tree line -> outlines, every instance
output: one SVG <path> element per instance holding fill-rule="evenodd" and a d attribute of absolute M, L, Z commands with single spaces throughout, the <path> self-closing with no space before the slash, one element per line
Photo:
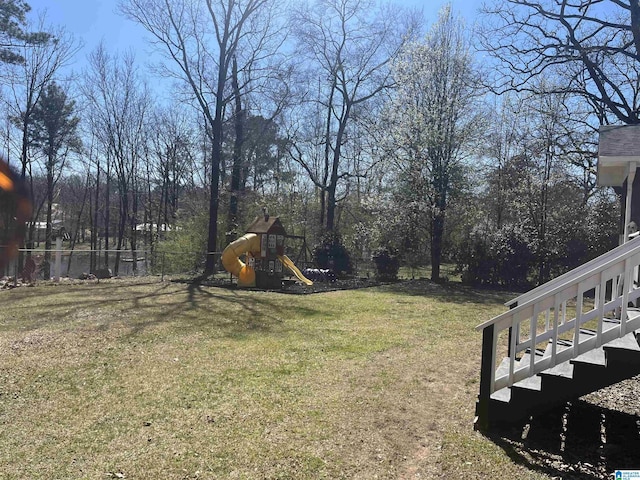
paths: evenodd
<path fill-rule="evenodd" d="M 207 276 L 217 270 L 216 255 L 264 207 L 281 217 L 289 233 L 305 236 L 310 243 L 337 243 L 354 258 L 369 258 L 382 252 L 409 265 L 430 266 L 432 280 L 442 280 L 441 264 L 454 263 L 469 283 L 517 286 L 542 282 L 611 248 L 618 242 L 620 207 L 614 191 L 596 186 L 597 132 L 601 124 L 638 122 L 638 56 L 640 17 L 636 3 L 619 0 L 507 0 L 483 7 L 477 27 L 468 26 L 450 4 L 442 7 L 437 20 L 427 25 L 421 13 L 389 2 L 369 0 L 119 0 L 118 13 L 145 28 L 155 64 L 146 70 L 131 52 L 110 52 L 103 43 L 88 54 L 83 70 L 69 75 L 69 63 L 80 55 L 81 42 L 19 0 L 0 3 L 0 52 L 6 157 L 28 187 L 35 210 L 26 244 L 35 242 L 37 221 L 45 223 L 45 249 L 50 251 L 56 218 L 63 215 L 71 248 L 82 242 L 105 255 L 92 257 L 91 269 L 109 266 L 117 270 L 123 252 L 172 250 L 204 255 L 199 267 Z M 170 86 L 162 95 L 151 87 L 155 78 Z"/>

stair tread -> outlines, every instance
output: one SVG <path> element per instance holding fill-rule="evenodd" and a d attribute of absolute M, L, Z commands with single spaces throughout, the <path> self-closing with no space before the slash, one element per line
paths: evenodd
<path fill-rule="evenodd" d="M 616 318 L 606 318 L 606 317 L 602 319 L 603 321 L 603 323 L 609 323 L 620 324 L 620 319 Z"/>
<path fill-rule="evenodd" d="M 593 337 L 597 335 L 597 332 L 594 330 L 585 328 L 581 328 L 580 331 L 580 338 L 581 342 L 584 338 L 589 338 Z"/>
<path fill-rule="evenodd" d="M 527 349 L 523 354 L 521 358 L 517 362 L 517 366 L 516 364 L 515 371 L 530 363 L 531 359 L 530 349 Z M 535 357 L 537 358 L 536 363 L 541 358 L 548 357 L 551 353 L 547 346 L 547 349 L 544 351 L 539 349 L 535 349 Z"/>
<path fill-rule="evenodd" d="M 508 388 L 504 388 L 495 392 L 490 396 L 491 400 L 507 403 L 509 403 L 511 398 L 511 390 Z"/>
<path fill-rule="evenodd" d="M 535 375 L 524 379 L 514 384 L 512 388 L 517 388 L 529 390 L 534 390 L 541 391 L 542 380 L 539 375 Z"/>
<path fill-rule="evenodd" d="M 573 378 L 573 374 L 574 366 L 569 362 L 564 362 L 559 364 L 540 373 L 541 376 L 552 376 L 568 378 L 570 379 Z"/>
<path fill-rule="evenodd" d="M 606 350 L 613 349 L 622 349 L 632 351 L 640 352 L 640 346 L 634 332 L 628 334 L 623 337 L 613 340 L 602 347 Z"/>
<path fill-rule="evenodd" d="M 585 340 L 592 337 L 596 336 L 596 331 L 589 329 L 581 328 L 579 334 L 579 342 L 581 343 Z M 571 339 L 558 339 L 558 345 L 569 347 L 573 346 L 573 332 Z"/>
<path fill-rule="evenodd" d="M 497 378 L 501 377 L 504 375 L 508 374 L 509 370 L 510 357 L 505 357 L 501 362 L 497 369 L 496 368 L 495 377 Z"/>
<path fill-rule="evenodd" d="M 517 379 L 527 375 L 534 354 L 537 369 L 548 367 L 556 360 L 551 358 L 552 350 L 559 354 L 564 351 L 559 357 L 567 360 L 497 391 L 490 395 L 492 414 L 504 421 L 512 421 L 567 399 L 576 397 L 619 381 L 623 378 L 628 378 L 640 370 L 640 337 L 633 332 L 609 342 L 595 349 L 597 332 L 591 329 L 581 328 L 577 332 L 573 329 L 561 330 L 564 339 L 557 339 L 554 346 L 552 337 L 546 345 L 541 342 L 537 345 L 546 348 L 521 351 L 522 357 L 512 363 L 509 357 L 503 358 L 495 371 L 496 378 L 501 376 L 501 385 L 506 384 L 505 379 L 511 366 Z M 602 341 L 610 339 L 618 335 L 621 320 L 614 318 L 602 318 Z M 627 328 L 639 328 L 640 308 L 627 308 L 627 318 L 634 323 Z M 587 349 L 591 349 L 568 361 L 569 354 Z M 573 348 L 577 334 L 579 344 L 571 353 L 564 350 Z"/>
<path fill-rule="evenodd" d="M 606 362 L 604 350 L 601 348 L 597 348 L 586 352 L 570 360 L 571 364 L 582 363 L 591 364 L 601 366 L 606 366 Z"/>

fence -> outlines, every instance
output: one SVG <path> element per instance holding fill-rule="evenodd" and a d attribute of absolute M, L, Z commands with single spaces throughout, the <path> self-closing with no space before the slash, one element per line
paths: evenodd
<path fill-rule="evenodd" d="M 45 249 L 19 249 L 21 255 L 12 259 L 0 274 L 17 280 L 25 278 L 26 259 L 31 257 L 34 271 L 34 278 L 43 279 L 48 269 L 50 277 L 54 279 L 67 277 L 76 279 L 85 278 L 91 275 L 101 276 L 108 267 L 111 275 L 123 277 L 134 276 L 159 276 L 162 281 L 165 276 L 190 276 L 200 273 L 204 270 L 206 254 L 193 252 L 155 252 L 140 250 L 135 252 L 135 258 L 130 250 L 82 250 L 54 249 L 50 250 L 50 263 L 47 269 L 45 258 Z M 220 262 L 221 253 L 213 252 L 218 271 L 224 272 Z"/>
<path fill-rule="evenodd" d="M 177 252 L 138 250 L 134 259 L 131 250 L 101 250 L 56 248 L 51 250 L 49 272 L 50 278 L 85 278 L 90 275 L 99 275 L 101 269 L 109 268 L 112 274 L 122 277 L 133 276 L 158 276 L 163 281 L 166 276 L 173 277 L 180 276 L 189 277 L 203 272 L 206 261 L 206 254 L 202 252 Z M 0 273 L 0 277 L 11 277 L 17 280 L 23 278 L 25 259 L 30 256 L 34 261 L 36 268 L 36 278 L 43 279 L 47 269 L 44 261 L 45 249 L 21 249 L 22 267 L 19 263 L 19 258 L 14 258 Z M 374 262 L 369 258 L 357 258 L 352 258 L 353 276 L 375 279 L 376 271 Z M 399 279 L 428 277 L 427 269 L 410 266 L 399 269 Z M 291 258 L 300 270 L 318 267 L 310 258 L 298 258 L 290 254 Z M 221 265 L 221 252 L 214 252 L 216 269 L 220 278 L 232 280 Z"/>

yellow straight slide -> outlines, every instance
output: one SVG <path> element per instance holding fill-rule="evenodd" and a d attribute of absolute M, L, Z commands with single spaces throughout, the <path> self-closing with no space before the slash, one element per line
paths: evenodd
<path fill-rule="evenodd" d="M 294 275 L 297 278 L 302 282 L 309 286 L 313 285 L 313 282 L 305 277 L 299 269 L 295 265 L 287 255 L 279 256 L 278 254 L 278 258 L 284 266 L 288 268 Z"/>

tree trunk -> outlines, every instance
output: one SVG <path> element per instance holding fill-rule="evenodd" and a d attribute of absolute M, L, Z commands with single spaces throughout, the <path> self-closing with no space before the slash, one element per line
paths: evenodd
<path fill-rule="evenodd" d="M 326 222 L 326 230 L 330 232 L 334 231 L 335 225 L 335 218 L 336 200 L 335 191 L 337 185 L 331 182 L 327 189 Z"/>
<path fill-rule="evenodd" d="M 26 181 L 28 162 L 28 126 L 29 116 L 28 112 L 25 112 L 23 121 L 22 130 L 21 162 L 21 173 L 20 178 L 23 184 L 26 185 Z M 27 247 L 32 246 L 33 242 L 34 227 L 37 216 L 33 216 L 30 220 L 31 224 L 29 228 L 25 239 Z M 18 260 L 17 271 L 21 272 L 23 270 L 24 262 L 24 254 L 20 251 L 18 255 Z M 29 199 L 32 205 L 35 205 L 32 185 L 30 182 L 29 195 Z M 29 251 L 26 255 L 30 255 Z"/>
<path fill-rule="evenodd" d="M 326 200 L 326 192 L 324 188 L 319 188 L 320 211 L 320 217 L 319 222 L 321 228 L 325 225 Z"/>
<path fill-rule="evenodd" d="M 45 279 L 48 280 L 51 272 L 50 267 L 51 262 L 52 234 L 52 216 L 53 194 L 53 183 L 52 160 L 53 159 L 49 158 L 47 168 L 47 205 L 46 224 L 45 243 L 44 266 L 43 274 Z"/>
<path fill-rule="evenodd" d="M 120 190 L 120 204 L 118 226 L 116 254 L 114 269 L 114 275 L 118 276 L 119 270 L 119 265 L 121 257 L 121 251 L 124 244 L 124 235 L 127 221 L 128 203 L 128 193 L 125 188 L 124 191 Z"/>
<path fill-rule="evenodd" d="M 227 71 L 224 67 L 227 57 L 227 52 L 223 42 L 220 46 L 219 59 L 219 64 L 215 105 L 215 115 L 211 125 L 212 147 L 212 169 L 211 173 L 209 211 L 208 238 L 204 275 L 209 276 L 216 272 L 217 228 L 219 200 L 220 166 L 222 162 L 223 109 L 224 105 L 224 88 L 226 81 Z"/>
<path fill-rule="evenodd" d="M 326 230 L 332 232 L 335 228 L 336 206 L 336 192 L 338 181 L 338 170 L 341 158 L 341 147 L 344 142 L 344 138 L 347 124 L 350 116 L 350 112 L 352 104 L 347 100 L 344 108 L 336 135 L 335 146 L 333 150 L 333 155 L 331 165 L 331 171 L 327 188 L 327 207 Z"/>
<path fill-rule="evenodd" d="M 76 223 L 76 227 L 74 232 L 70 239 L 70 246 L 69 244 L 70 252 L 67 264 L 67 272 L 70 272 L 71 266 L 72 257 L 75 247 L 76 242 L 80 236 L 80 232 L 85 229 L 82 223 L 82 217 L 87 200 L 88 197 L 90 202 L 89 190 L 90 178 L 90 174 L 91 173 L 87 172 L 87 176 L 81 206 L 79 210 Z"/>
<path fill-rule="evenodd" d="M 444 213 L 436 213 L 433 219 L 432 224 L 431 247 L 431 280 L 438 283 L 440 280 L 440 270 L 442 258 L 442 245 L 443 241 L 445 220 Z"/>
<path fill-rule="evenodd" d="M 137 273 L 137 226 L 138 204 L 138 190 L 136 184 L 136 180 L 135 176 L 132 176 L 133 185 L 132 202 L 132 213 L 130 219 L 130 224 L 131 228 L 130 233 L 131 237 L 130 239 L 130 243 L 132 255 L 132 265 L 134 277 Z"/>
<path fill-rule="evenodd" d="M 93 215 L 93 224 L 91 228 L 91 251 L 90 272 L 93 273 L 99 268 L 97 257 L 99 230 L 99 203 L 100 181 L 100 163 L 98 159 L 97 165 L 96 182 L 95 199 L 95 203 Z"/>
<path fill-rule="evenodd" d="M 235 131 L 235 135 L 233 151 L 233 159 L 231 177 L 229 208 L 227 222 L 228 242 L 234 240 L 237 235 L 238 221 L 238 208 L 242 167 L 242 146 L 244 139 L 244 113 L 242 107 L 238 78 L 237 62 L 234 56 L 232 68 L 233 68 L 232 84 L 235 100 L 235 120 L 234 125 Z"/>
<path fill-rule="evenodd" d="M 214 148 L 212 158 L 212 171 L 210 187 L 209 215 L 207 251 L 204 274 L 207 276 L 216 272 L 216 258 L 215 256 L 217 243 L 217 225 L 219 201 L 219 177 L 220 173 L 219 169 L 221 152 L 219 148 L 217 149 Z"/>
<path fill-rule="evenodd" d="M 105 230 L 104 232 L 105 244 L 104 267 L 109 268 L 109 252 L 110 230 L 110 186 L 111 182 L 110 167 L 110 162 L 108 157 L 107 162 L 106 182 L 105 203 Z"/>

